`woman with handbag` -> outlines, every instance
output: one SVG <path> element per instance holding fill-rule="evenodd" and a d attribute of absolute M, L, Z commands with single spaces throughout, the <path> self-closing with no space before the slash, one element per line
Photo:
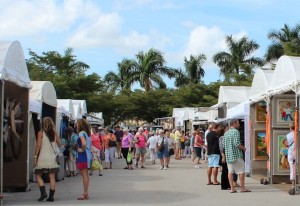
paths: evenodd
<path fill-rule="evenodd" d="M 39 186 L 41 195 L 38 201 L 42 201 L 47 198 L 47 195 L 44 182 L 42 178 L 42 173 L 48 173 L 49 177 L 50 185 L 50 192 L 47 201 L 54 202 L 55 184 L 55 175 L 59 170 L 59 166 L 56 160 L 56 156 L 58 155 L 58 148 L 61 144 L 60 140 L 55 130 L 56 129 L 52 120 L 50 117 L 44 117 L 43 119 L 42 130 L 38 132 L 36 145 L 35 149 L 34 162 L 35 170 L 34 172 L 36 176 L 37 183 Z"/>
<path fill-rule="evenodd" d="M 167 136 L 166 138 L 164 132 L 161 128 L 159 131 L 159 135 L 157 141 L 157 155 L 158 159 L 160 159 L 161 166 L 160 170 L 167 170 L 167 163 L 168 165 L 167 159 L 169 155 L 168 148 L 168 143 Z"/>
<path fill-rule="evenodd" d="M 86 119 L 80 119 L 76 121 L 76 126 L 78 133 L 79 138 L 77 140 L 78 149 L 77 150 L 77 168 L 78 168 L 83 179 L 83 187 L 84 191 L 82 195 L 76 199 L 80 200 L 86 200 L 89 198 L 88 194 L 89 182 L 88 170 L 91 166 L 91 160 L 92 156 L 91 151 L 91 146 L 90 129 L 89 125 Z"/>
<path fill-rule="evenodd" d="M 92 129 L 91 139 L 92 141 L 92 154 L 93 156 L 92 161 L 92 165 L 89 176 L 90 175 L 91 177 L 93 173 L 93 170 L 98 170 L 99 172 L 99 176 L 104 176 L 101 174 L 101 170 L 103 169 L 101 162 L 100 153 L 101 155 L 102 150 L 103 140 L 102 142 L 101 134 L 100 134 L 97 126 L 93 126 Z M 97 166 L 92 166 L 95 165 Z"/>
<path fill-rule="evenodd" d="M 105 165 L 104 169 L 112 169 L 112 165 L 114 157 L 116 150 L 116 146 L 117 146 L 116 142 L 116 138 L 114 134 L 111 132 L 109 128 L 105 128 L 104 132 L 105 132 L 104 140 L 105 154 Z"/>
<path fill-rule="evenodd" d="M 132 149 L 133 136 L 130 134 L 128 129 L 123 129 L 124 136 L 121 139 L 122 142 L 121 149 L 122 154 L 125 159 L 127 166 L 123 168 L 125 169 L 129 169 L 131 170 L 133 169 L 132 164 L 132 154 L 131 147 Z"/>

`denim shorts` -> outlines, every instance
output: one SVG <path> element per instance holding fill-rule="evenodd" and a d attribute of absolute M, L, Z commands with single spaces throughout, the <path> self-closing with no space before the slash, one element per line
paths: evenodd
<path fill-rule="evenodd" d="M 169 154 L 168 147 L 165 143 L 163 151 L 159 152 L 161 151 L 157 151 L 157 158 L 160 159 L 169 157 Z"/>
<path fill-rule="evenodd" d="M 208 155 L 208 167 L 219 167 L 220 155 L 216 154 L 211 154 L 213 155 Z"/>

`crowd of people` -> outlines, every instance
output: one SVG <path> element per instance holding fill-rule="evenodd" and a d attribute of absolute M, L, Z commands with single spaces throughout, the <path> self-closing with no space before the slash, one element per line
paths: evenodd
<path fill-rule="evenodd" d="M 51 118 L 45 117 L 43 120 L 43 128 L 38 134 L 35 155 L 35 174 L 40 190 L 41 195 L 38 201 L 54 201 L 55 185 L 55 173 L 58 172 L 59 164 L 56 160 L 59 146 L 63 145 L 65 149 L 64 153 L 66 160 L 65 168 L 68 172 L 67 177 L 74 177 L 78 174 L 81 175 L 83 183 L 83 194 L 76 199 L 81 200 L 85 200 L 89 199 L 88 191 L 89 185 L 89 176 L 93 175 L 94 171 L 98 171 L 98 175 L 102 176 L 102 169 L 112 169 L 116 158 L 120 159 L 124 158 L 124 169 L 132 170 L 137 168 L 146 169 L 145 163 L 147 154 L 149 153 L 151 164 L 160 164 L 159 170 L 169 170 L 171 157 L 174 154 L 174 161 L 190 158 L 195 168 L 201 168 L 201 160 L 208 162 L 208 166 L 207 173 L 208 181 L 207 185 L 221 185 L 221 190 L 228 190 L 232 193 L 236 193 L 237 181 L 237 176 L 239 176 L 241 192 L 250 192 L 245 186 L 245 175 L 243 155 L 245 148 L 240 142 L 239 125 L 239 120 L 233 120 L 229 126 L 220 125 L 215 123 L 208 126 L 205 132 L 200 128 L 191 133 L 182 131 L 181 127 L 171 130 L 166 129 L 148 130 L 142 127 L 137 130 L 133 130 L 123 129 L 117 126 L 112 130 L 109 128 L 100 128 L 97 126 L 90 127 L 86 119 L 77 120 L 75 127 L 67 127 L 65 130 L 65 137 L 62 142 L 55 131 L 55 127 Z M 43 173 L 49 173 L 50 189 L 49 196 L 47 195 L 44 182 L 42 176 Z M 218 181 L 218 174 L 222 168 L 221 182 Z"/>

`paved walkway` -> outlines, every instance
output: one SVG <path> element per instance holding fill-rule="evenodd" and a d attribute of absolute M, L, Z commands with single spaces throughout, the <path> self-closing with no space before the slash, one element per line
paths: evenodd
<path fill-rule="evenodd" d="M 239 206 L 248 206 L 252 205 L 259 206 L 277 205 L 300 206 L 300 195 L 289 196 L 287 192 L 270 185 L 261 185 L 255 178 L 247 177 L 246 182 L 247 188 L 252 189 L 251 193 L 234 193 L 232 194 L 227 191 L 221 190 L 219 186 L 207 185 L 206 171 L 207 165 L 202 163 L 202 168 L 196 169 L 192 166 L 190 158 L 176 161 L 172 159 L 169 170 L 159 170 L 159 165 L 151 165 L 147 159 L 146 169 L 124 170 L 124 159 L 116 160 L 112 170 L 105 170 L 102 177 L 96 176 L 96 172 L 90 179 L 90 199 L 86 201 L 79 201 L 75 199 L 82 193 L 82 181 L 80 177 L 70 178 L 65 178 L 65 180 L 57 183 L 57 187 L 54 203 L 36 201 L 39 196 L 38 188 L 36 184 L 32 183 L 30 192 L 12 193 L 7 193 L 3 203 L 5 205 L 155 205 L 178 205 L 182 206 L 189 205 L 218 206 L 222 205 Z M 49 185 L 47 185 L 47 190 L 49 190 Z"/>

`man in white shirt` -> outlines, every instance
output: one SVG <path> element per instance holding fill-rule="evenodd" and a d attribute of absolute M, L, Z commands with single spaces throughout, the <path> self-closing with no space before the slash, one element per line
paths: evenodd
<path fill-rule="evenodd" d="M 150 161 L 151 159 L 152 164 L 155 164 L 156 154 L 156 148 L 157 138 L 157 134 L 155 134 L 152 132 L 150 132 L 149 135 L 150 137 L 147 142 L 147 146 L 149 147 L 150 157 Z"/>
<path fill-rule="evenodd" d="M 294 123 L 290 123 L 290 133 L 287 134 L 288 152 L 288 160 L 290 168 L 290 179 L 292 182 L 292 188 L 289 192 L 289 194 L 291 190 L 293 193 L 295 186 L 295 171 L 296 171 L 295 167 L 295 163 L 294 146 L 294 131 L 295 127 Z"/>

